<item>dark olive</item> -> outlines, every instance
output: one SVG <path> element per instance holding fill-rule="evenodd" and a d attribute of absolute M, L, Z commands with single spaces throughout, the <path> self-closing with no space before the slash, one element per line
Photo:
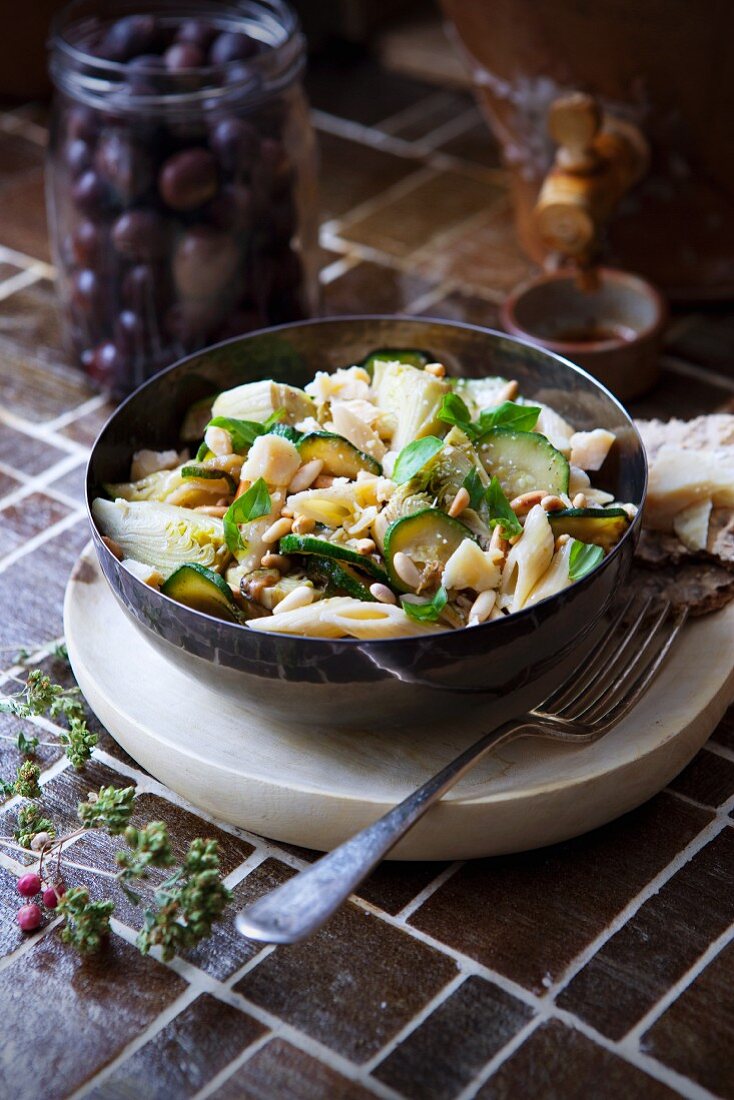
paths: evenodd
<path fill-rule="evenodd" d="M 83 220 L 78 223 L 71 236 L 70 245 L 72 256 L 77 263 L 90 264 L 97 262 L 100 258 L 103 242 L 103 236 L 99 228 L 94 222 Z"/>
<path fill-rule="evenodd" d="M 281 192 L 290 185 L 291 177 L 291 169 L 289 159 L 281 142 L 273 138 L 263 138 L 260 144 L 258 159 L 252 174 L 253 187 L 257 194 L 257 202 L 264 202 L 267 206 L 270 194 Z"/>
<path fill-rule="evenodd" d="M 149 157 L 140 146 L 133 143 L 129 135 L 112 131 L 102 137 L 95 155 L 95 167 L 102 179 L 106 180 L 123 203 L 128 203 L 146 191 L 152 181 L 152 169 Z"/>
<path fill-rule="evenodd" d="M 216 66 L 225 65 L 231 62 L 248 60 L 256 54 L 258 48 L 256 42 L 247 35 L 241 33 L 223 32 L 217 36 L 210 49 L 209 58 L 211 64 Z"/>
<path fill-rule="evenodd" d="M 211 24 L 202 20 L 191 19 L 183 22 L 176 33 L 176 41 L 184 43 L 190 43 L 197 46 L 201 51 L 207 51 L 217 34 L 216 28 Z"/>
<path fill-rule="evenodd" d="M 80 138 L 76 138 L 69 141 L 65 147 L 63 155 L 67 166 L 73 176 L 77 176 L 91 167 L 93 156 L 92 147 L 88 142 Z"/>
<path fill-rule="evenodd" d="M 80 139 L 89 143 L 93 143 L 98 133 L 98 120 L 96 112 L 89 107 L 77 106 L 69 111 L 66 120 L 66 130 L 71 140 Z"/>
<path fill-rule="evenodd" d="M 180 300 L 167 311 L 164 320 L 165 333 L 183 349 L 190 350 L 205 344 L 221 319 L 223 308 L 222 304 L 208 299 Z"/>
<path fill-rule="evenodd" d="M 210 146 L 215 153 L 224 171 L 232 175 L 238 176 L 250 171 L 257 156 L 259 141 L 258 133 L 252 124 L 241 119 L 231 117 L 220 120 L 214 127 L 210 136 Z"/>
<path fill-rule="evenodd" d="M 111 205 L 111 196 L 109 187 L 101 178 L 98 173 L 91 169 L 84 172 L 75 183 L 72 188 L 72 201 L 79 210 L 91 217 L 103 217 Z"/>
<path fill-rule="evenodd" d="M 122 310 L 116 319 L 114 328 L 116 345 L 125 353 L 129 355 L 143 352 L 150 341 L 150 337 L 145 324 L 141 315 L 131 310 Z"/>
<path fill-rule="evenodd" d="M 132 267 L 126 274 L 122 283 L 122 300 L 131 310 L 147 318 L 152 316 L 161 309 L 167 295 L 168 288 L 164 273 L 151 264 L 140 263 Z"/>
<path fill-rule="evenodd" d="M 151 15 L 139 14 L 124 17 L 115 21 L 106 32 L 100 47 L 100 55 L 110 61 L 126 62 L 138 55 L 154 52 L 158 31 L 156 19 Z"/>
<path fill-rule="evenodd" d="M 112 239 L 115 247 L 119 253 L 135 261 L 142 261 L 155 259 L 165 255 L 168 245 L 168 236 L 166 223 L 155 211 L 143 209 L 129 210 L 119 216 L 112 227 Z"/>
<path fill-rule="evenodd" d="M 232 311 L 216 331 L 216 340 L 224 340 L 254 330 L 262 325 L 263 320 L 255 308 Z"/>
<path fill-rule="evenodd" d="M 164 59 L 167 70 L 171 72 L 185 71 L 199 68 L 204 64 L 205 56 L 202 50 L 195 43 L 177 42 L 170 46 L 164 55 Z"/>
<path fill-rule="evenodd" d="M 89 376 L 102 388 L 116 392 L 121 392 L 124 388 L 125 375 L 129 366 L 129 361 L 118 346 L 112 341 L 104 341 L 84 354 L 82 360 Z"/>
<path fill-rule="evenodd" d="M 71 285 L 71 299 L 72 305 L 78 316 L 91 317 L 98 313 L 102 303 L 103 297 L 102 292 L 97 274 L 92 269 L 82 269 L 73 275 Z"/>
<path fill-rule="evenodd" d="M 239 250 L 233 238 L 228 234 L 209 227 L 197 226 L 191 228 L 181 237 L 173 257 L 173 274 L 177 292 L 185 299 L 206 299 L 218 297 L 228 288 L 237 271 L 240 259 Z"/>
<path fill-rule="evenodd" d="M 223 187 L 220 192 L 205 208 L 206 215 L 211 224 L 220 229 L 231 230 L 235 232 L 240 232 L 248 226 L 251 220 L 252 202 L 252 196 L 250 190 L 245 185 L 237 184 L 228 184 Z"/>
<path fill-rule="evenodd" d="M 178 211 L 193 209 L 210 200 L 215 195 L 218 185 L 218 178 L 216 162 L 212 152 L 198 148 L 192 148 L 173 155 L 165 162 L 159 176 L 159 189 L 162 197 L 169 207 Z"/>

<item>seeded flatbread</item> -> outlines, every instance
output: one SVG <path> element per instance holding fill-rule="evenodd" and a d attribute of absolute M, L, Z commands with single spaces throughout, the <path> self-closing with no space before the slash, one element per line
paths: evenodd
<path fill-rule="evenodd" d="M 687 606 L 691 616 L 696 617 L 711 613 L 727 605 L 734 597 L 734 573 L 714 563 L 692 563 L 678 566 L 668 565 L 653 569 L 634 563 L 629 585 L 637 592 L 656 597 L 669 599 L 674 607 Z"/>

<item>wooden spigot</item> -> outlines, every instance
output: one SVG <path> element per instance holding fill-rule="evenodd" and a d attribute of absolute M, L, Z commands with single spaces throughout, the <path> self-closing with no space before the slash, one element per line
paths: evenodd
<path fill-rule="evenodd" d="M 548 120 L 549 132 L 558 146 L 554 164 L 543 183 L 534 211 L 535 225 L 544 245 L 550 250 L 575 260 L 582 264 L 589 262 L 598 248 L 600 232 L 620 198 L 645 174 L 649 160 L 648 145 L 640 130 L 631 123 L 604 115 L 594 97 L 583 93 L 574 93 L 555 100 L 551 106 Z"/>

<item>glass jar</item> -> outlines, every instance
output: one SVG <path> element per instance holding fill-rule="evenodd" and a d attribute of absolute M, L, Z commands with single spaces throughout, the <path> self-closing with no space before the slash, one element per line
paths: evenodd
<path fill-rule="evenodd" d="M 304 41 L 294 12 L 281 0 L 153 0 L 141 9 L 122 0 L 105 4 L 103 17 L 95 0 L 77 0 L 62 11 L 53 29 L 50 67 L 56 90 L 48 155 L 47 196 L 50 228 L 69 349 L 99 388 L 120 397 L 185 353 L 246 331 L 313 315 L 317 308 L 315 143 L 300 79 L 304 63 Z"/>

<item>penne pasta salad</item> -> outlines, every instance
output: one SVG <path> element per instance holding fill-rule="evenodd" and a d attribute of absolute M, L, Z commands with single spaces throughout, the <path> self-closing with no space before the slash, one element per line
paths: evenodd
<path fill-rule="evenodd" d="M 192 406 L 184 421 L 181 441 L 200 444 L 198 450 L 140 451 L 133 458 L 128 482 L 106 485 L 91 509 L 106 545 L 135 577 L 185 605 L 254 630 L 326 638 L 388 639 L 467 627 L 505 617 L 557 593 L 595 568 L 623 536 L 637 509 L 591 484 L 616 440 L 608 430 L 577 431 L 550 407 L 520 394 L 515 380 L 448 378 L 444 366 L 413 348 L 374 351 L 358 365 L 318 374 L 302 389 L 271 380 L 246 383 Z"/>

